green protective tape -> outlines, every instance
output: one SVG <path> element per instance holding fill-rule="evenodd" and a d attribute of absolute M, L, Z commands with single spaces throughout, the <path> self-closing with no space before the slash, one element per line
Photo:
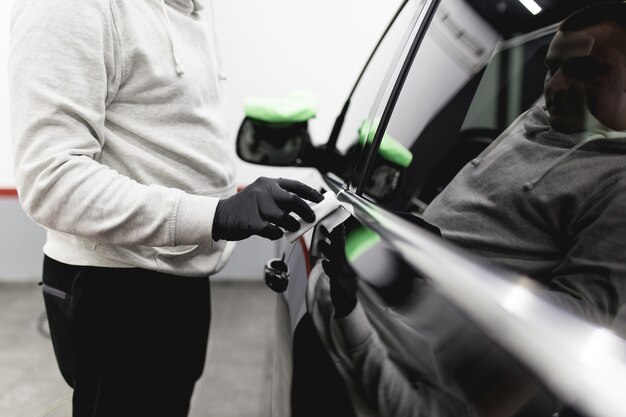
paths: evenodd
<path fill-rule="evenodd" d="M 295 123 L 307 121 L 316 116 L 317 101 L 312 93 L 304 91 L 293 92 L 282 98 L 275 98 L 259 97 L 249 98 L 244 101 L 244 108 L 246 116 L 252 119 L 258 120 L 270 123 Z"/>
<path fill-rule="evenodd" d="M 346 237 L 346 242 L 345 246 L 346 256 L 349 261 L 353 261 L 360 257 L 364 253 L 380 241 L 380 236 L 370 229 L 360 225 L 359 227 L 350 232 Z"/>
<path fill-rule="evenodd" d="M 378 151 L 381 156 L 389 161 L 405 168 L 409 166 L 413 158 L 413 154 L 404 146 L 386 133 L 385 133 Z M 376 123 L 367 120 L 364 121 L 359 130 L 359 141 L 362 146 L 366 141 L 370 143 L 372 142 L 378 127 L 378 122 Z"/>

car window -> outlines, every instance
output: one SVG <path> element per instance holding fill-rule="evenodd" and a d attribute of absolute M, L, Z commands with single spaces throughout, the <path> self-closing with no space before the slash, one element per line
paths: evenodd
<path fill-rule="evenodd" d="M 571 11 L 572 2 L 553 2 L 553 10 L 535 15 L 516 2 L 442 0 L 410 67 L 399 94 L 382 103 L 370 122 L 380 146 L 372 151 L 372 164 L 367 167 L 362 195 L 391 211 L 414 214 L 441 231 L 441 237 L 449 243 L 467 249 L 487 262 L 529 278 L 551 305 L 596 324 L 623 323 L 624 311 L 623 211 L 626 199 L 624 191 L 626 147 L 626 61 L 624 51 L 623 9 L 611 21 L 610 7 L 593 2 L 593 12 L 583 11 L 559 24 Z M 395 275 L 382 256 L 369 251 L 354 261 L 354 267 L 370 284 L 378 266 L 384 278 Z M 410 244 L 411 230 L 404 230 L 406 239 L 394 244 L 388 236 L 399 237 L 400 231 L 386 235 L 380 223 L 377 228 L 386 244 L 401 250 L 405 260 L 437 257 Z M 413 324 L 426 317 L 426 311 L 439 311 L 439 306 L 414 313 Z M 448 318 L 433 323 L 441 328 L 450 326 Z M 422 301 L 404 302 L 406 307 L 422 307 Z M 370 314 L 377 318 L 385 315 L 383 311 Z M 464 389 L 469 392 L 476 387 L 469 383 Z M 457 342 L 460 350 L 469 345 Z M 399 279 L 411 273 L 402 271 Z M 417 260 L 413 265 L 427 264 Z"/>
<path fill-rule="evenodd" d="M 498 265 L 530 277 L 543 284 L 591 301 L 593 308 L 586 313 L 593 321 L 606 320 L 620 310 L 623 281 L 617 277 L 623 269 L 619 233 L 624 194 L 626 126 L 626 66 L 624 56 L 624 31 L 620 15 L 607 22 L 607 14 L 624 3 L 592 4 L 594 12 L 587 17 L 585 9 L 562 21 L 585 5 L 555 2 L 554 9 L 536 17 L 525 8 L 506 14 L 509 24 L 504 25 L 487 12 L 489 2 L 442 0 L 408 73 L 388 120 L 372 118 L 372 126 L 380 125 L 375 135 L 381 146 L 372 152 L 372 162 L 365 173 L 362 194 L 390 211 L 417 216 L 440 229 L 443 237 Z M 589 264 L 600 265 L 608 272 L 593 272 L 607 279 L 590 290 L 584 285 Z M 594 290 L 607 299 L 600 300 Z"/>
<path fill-rule="evenodd" d="M 345 180 L 349 181 L 361 156 L 361 147 L 359 141 L 362 126 L 367 121 L 371 111 L 379 106 L 381 88 L 387 85 L 393 70 L 408 39 L 410 31 L 416 20 L 418 13 L 424 6 L 424 0 L 406 0 L 399 9 L 398 13 L 364 71 L 349 100 L 347 110 L 337 137 L 336 148 L 339 153 L 344 156 L 342 163 L 332 169 Z"/>
<path fill-rule="evenodd" d="M 497 373 L 516 390 L 541 393 L 511 415 L 552 415 L 560 407 L 532 376 L 522 375 L 527 367 L 516 369 L 507 363 L 512 357 L 492 351 L 489 337 L 499 333 L 512 342 L 504 347 L 523 346 L 523 338 L 511 338 L 506 325 L 485 334 L 471 329 L 462 309 L 451 308 L 438 291 L 444 282 L 461 289 L 473 264 L 442 256 L 427 247 L 436 240 L 426 239 L 403 222 L 382 221 L 396 218 L 375 205 L 425 222 L 419 226 L 443 237 L 441 247 L 466 248 L 513 281 L 537 291 L 554 311 L 566 312 L 591 323 L 624 328 L 625 269 L 623 259 L 626 147 L 626 75 L 624 9 L 611 21 L 612 6 L 594 4 L 593 12 L 581 11 L 560 26 L 561 19 L 583 5 L 581 1 L 552 1 L 553 8 L 535 15 L 517 2 L 442 0 L 405 78 L 399 78 L 400 93 L 382 101 L 368 121 L 376 149 L 372 149 L 360 191 L 376 205 L 362 204 L 360 224 L 346 224 L 346 252 L 354 268 L 365 283 L 359 299 L 397 365 L 414 381 L 451 377 L 469 404 L 488 408 L 516 395 L 501 394 Z M 485 316 L 482 325 L 488 328 L 494 312 L 519 318 L 536 311 L 521 294 L 524 290 L 498 293 L 498 309 Z M 523 320 L 545 324 L 544 336 L 562 323 L 539 314 Z M 389 307 L 415 330 L 411 341 L 404 327 L 393 328 Z M 485 300 L 498 281 L 490 280 L 481 290 Z M 399 395 L 385 404 L 405 405 L 407 396 Z M 424 398 L 420 390 L 410 411 L 415 413 Z M 459 290 L 455 305 L 465 296 L 468 291 Z M 481 306 L 480 297 L 468 302 Z M 419 369 L 411 378 L 412 367 Z M 373 227 L 381 236 L 366 228 Z"/>
<path fill-rule="evenodd" d="M 486 2 L 455 0 L 442 0 L 414 60 L 385 131 L 381 146 L 376 153 L 364 184 L 365 195 L 389 209 L 399 211 L 421 213 L 463 166 L 483 150 L 521 114 L 542 101 L 544 80 L 546 73 L 544 60 L 547 49 L 556 29 L 555 21 L 546 21 L 545 15 L 533 23 L 531 14 L 523 8 L 517 10 L 520 23 L 512 34 L 509 27 L 502 27 L 489 13 L 496 6 L 488 7 Z M 384 102 L 371 122 L 375 125 L 380 122 Z M 509 10 L 508 19 L 515 19 Z"/>
<path fill-rule="evenodd" d="M 440 4 L 411 67 L 386 130 L 382 145 L 374 160 L 374 164 L 366 181 L 365 193 L 377 201 L 393 208 L 420 212 L 425 203 L 420 200 L 421 190 L 426 182 L 426 177 L 435 167 L 455 141 L 478 84 L 500 39 L 499 33 L 486 23 L 465 1 L 445 0 Z"/>

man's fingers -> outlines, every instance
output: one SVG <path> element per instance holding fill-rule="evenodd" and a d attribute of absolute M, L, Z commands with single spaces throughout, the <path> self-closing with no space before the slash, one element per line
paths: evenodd
<path fill-rule="evenodd" d="M 282 228 L 292 232 L 299 230 L 300 226 L 299 222 L 294 218 L 291 216 L 287 214 L 285 214 L 280 218 L 273 222 Z"/>
<path fill-rule="evenodd" d="M 322 267 L 327 276 L 333 281 L 336 277 L 336 272 L 331 262 L 327 260 L 323 260 L 322 263 Z"/>
<path fill-rule="evenodd" d="M 318 244 L 318 248 L 321 253 L 327 258 L 332 258 L 332 254 L 331 247 L 328 243 L 324 241 L 320 241 Z"/>
<path fill-rule="evenodd" d="M 315 221 L 315 216 L 314 212 L 310 206 L 301 198 L 293 194 L 287 193 L 289 192 L 284 192 L 284 194 L 276 197 L 275 201 L 278 206 L 283 210 L 290 212 L 294 212 L 304 220 L 310 223 Z"/>
<path fill-rule="evenodd" d="M 338 224 L 340 225 L 336 226 L 328 236 L 331 240 L 333 242 L 341 243 L 339 242 L 345 242 L 345 228 L 343 224 Z"/>
<path fill-rule="evenodd" d="M 296 219 L 289 215 L 281 211 L 276 215 L 264 215 L 263 219 L 280 227 L 288 231 L 294 232 L 300 229 L 300 223 Z"/>
<path fill-rule="evenodd" d="M 262 200 L 259 207 L 261 218 L 287 230 L 292 231 L 296 231 L 299 229 L 300 225 L 296 219 L 295 219 L 277 205 L 275 201 L 271 199 Z"/>
<path fill-rule="evenodd" d="M 298 181 L 283 178 L 279 178 L 277 182 L 280 187 L 305 199 L 313 202 L 317 203 L 321 202 L 324 198 L 320 192 Z"/>
<path fill-rule="evenodd" d="M 268 239 L 273 240 L 277 240 L 283 236 L 283 232 L 279 227 L 275 226 L 268 222 L 265 222 L 265 225 L 259 230 L 255 234 Z"/>

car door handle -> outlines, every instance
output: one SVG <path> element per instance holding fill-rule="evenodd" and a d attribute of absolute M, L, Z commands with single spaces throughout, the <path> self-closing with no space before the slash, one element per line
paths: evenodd
<path fill-rule="evenodd" d="M 272 258 L 266 264 L 264 270 L 264 276 L 266 285 L 275 292 L 280 293 L 284 292 L 288 286 L 290 275 L 288 266 L 283 259 L 277 258 Z"/>

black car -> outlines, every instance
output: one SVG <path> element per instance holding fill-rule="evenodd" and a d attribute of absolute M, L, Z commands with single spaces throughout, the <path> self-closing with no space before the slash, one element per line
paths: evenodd
<path fill-rule="evenodd" d="M 595 202 L 594 197 L 620 182 L 626 168 L 620 133 L 626 128 L 604 116 L 626 102 L 626 74 L 616 71 L 608 90 L 616 91 L 613 103 L 604 110 L 594 90 L 602 89 L 599 79 L 626 62 L 595 59 L 601 35 L 589 41 L 595 10 L 583 8 L 599 3 L 591 0 L 404 0 L 375 49 L 339 114 L 327 143 L 313 147 L 305 119 L 285 123 L 246 117 L 240 130 L 236 149 L 243 160 L 266 165 L 315 167 L 321 173 L 319 187 L 334 194 L 345 212 L 346 257 L 358 280 L 358 302 L 374 335 L 376 352 L 355 359 L 332 321 L 327 278 L 319 266 L 318 241 L 323 239 L 318 226 L 293 243 L 282 240 L 283 257 L 267 261 L 266 280 L 278 295 L 272 395 L 272 416 L 430 415 L 533 416 L 571 415 L 626 416 L 626 345 L 622 339 L 620 314 L 626 281 L 626 252 L 619 251 L 626 225 L 626 213 L 608 218 L 605 212 L 626 190 L 612 188 L 606 200 Z M 563 76 L 584 91 L 586 114 L 574 93 L 560 95 L 551 83 Z M 624 27 L 624 2 L 616 5 L 613 25 Z M 518 145 L 508 137 L 532 134 L 544 139 Z M 548 143 L 555 130 L 563 141 L 575 137 L 570 145 Z M 439 225 L 442 208 L 458 211 Z M 597 181 L 587 175 L 616 165 Z M 464 172 L 480 166 L 480 182 Z M 560 22 L 577 11 L 578 17 L 560 29 Z M 576 199 L 577 186 L 584 187 L 582 203 Z"/>

